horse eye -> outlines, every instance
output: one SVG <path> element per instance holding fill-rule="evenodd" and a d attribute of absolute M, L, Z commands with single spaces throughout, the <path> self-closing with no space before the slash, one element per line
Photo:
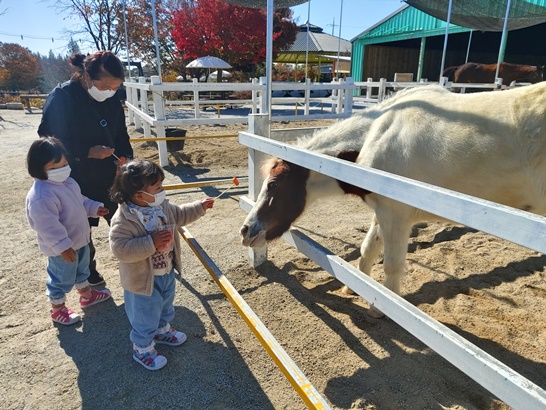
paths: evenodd
<path fill-rule="evenodd" d="M 271 182 L 268 184 L 268 188 L 269 190 L 277 188 L 278 184 L 277 182 Z"/>

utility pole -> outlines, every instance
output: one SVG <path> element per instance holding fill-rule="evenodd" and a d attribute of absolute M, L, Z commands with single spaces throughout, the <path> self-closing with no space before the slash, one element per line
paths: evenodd
<path fill-rule="evenodd" d="M 334 30 L 336 26 L 337 28 L 337 25 L 335 23 L 335 17 L 333 17 L 333 23 L 331 24 L 327 24 L 327 26 L 332 26 L 332 36 L 334 36 Z"/>

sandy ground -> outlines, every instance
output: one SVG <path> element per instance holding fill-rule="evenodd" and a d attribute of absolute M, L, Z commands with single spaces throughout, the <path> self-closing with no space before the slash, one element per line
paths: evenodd
<path fill-rule="evenodd" d="M 183 246 L 185 268 L 178 284 L 174 325 L 187 333 L 189 339 L 182 347 L 159 347 L 170 363 L 159 372 L 149 372 L 131 360 L 130 327 L 125 315 L 116 261 L 108 249 L 107 225 L 103 222 L 93 231 L 98 250 L 99 269 L 113 295 L 112 301 L 87 309 L 80 324 L 68 328 L 52 324 L 44 288 L 46 258 L 39 253 L 34 233 L 27 225 L 23 201 L 32 182 L 25 169 L 25 155 L 36 134 L 40 114 L 1 110 L 0 137 L 4 151 L 0 164 L 0 217 L 3 239 L 0 251 L 0 375 L 0 409 L 103 409 L 120 408 L 143 409 L 303 409 L 305 405 L 189 248 Z M 358 297 L 340 294 L 340 283 L 281 240 L 270 244 L 269 261 L 255 270 L 247 264 L 247 250 L 240 245 L 238 230 L 246 215 L 238 206 L 238 197 L 248 191 L 245 182 L 217 201 L 212 211 L 188 228 L 333 409 L 507 409 L 508 407 L 389 319 L 373 320 L 364 315 L 368 304 Z M 406 299 L 535 383 L 546 389 L 545 326 L 546 309 L 545 256 L 465 227 L 430 223 L 411 239 L 407 261 L 408 272 L 403 284 Z M 354 199 L 335 200 L 314 205 L 295 226 L 351 263 L 357 264 L 359 246 L 369 226 L 370 213 L 362 203 Z M 170 156 L 167 183 L 246 176 L 246 150 L 233 139 L 188 140 L 184 150 Z M 180 203 L 217 194 L 227 185 L 169 193 L 169 200 Z M 188 127 L 188 135 L 231 134 L 246 127 L 240 125 L 220 127 Z M 142 143 L 135 143 L 136 156 L 157 159 L 157 150 Z M 68 304 L 81 313 L 74 291 L 68 296 Z M 377 265 L 371 275 L 381 281 L 381 264 Z"/>

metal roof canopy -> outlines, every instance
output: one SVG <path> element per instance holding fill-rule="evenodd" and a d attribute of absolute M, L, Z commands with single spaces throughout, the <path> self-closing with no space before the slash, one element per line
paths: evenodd
<path fill-rule="evenodd" d="M 495 79 L 498 79 L 500 64 L 503 60 L 506 43 L 506 33 L 508 29 L 508 24 L 513 15 L 514 19 L 512 23 L 513 29 L 526 27 L 546 22 L 546 7 L 542 7 L 544 0 L 520 0 L 511 0 L 466 0 L 455 5 L 455 14 L 453 14 L 453 0 L 403 0 L 407 3 L 420 10 L 443 20 L 447 21 L 442 59 L 439 77 L 441 77 L 443 72 L 449 32 L 449 26 L 453 18 L 455 23 L 468 26 L 470 28 L 488 31 L 500 31 L 498 26 L 502 23 L 502 34 L 499 49 Z M 486 29 L 482 27 L 491 25 L 497 30 Z M 501 15 L 504 6 L 504 17 Z"/>
<path fill-rule="evenodd" d="M 483 31 L 502 31 L 503 29 L 507 7 L 510 8 L 509 18 L 506 27 L 507 30 L 513 30 L 528 27 L 546 22 L 546 6 L 544 1 L 538 0 L 467 0 L 453 2 L 451 9 L 450 22 L 460 26 Z M 445 21 L 448 21 L 448 12 L 449 0 L 403 0 L 408 4 L 430 15 Z"/>

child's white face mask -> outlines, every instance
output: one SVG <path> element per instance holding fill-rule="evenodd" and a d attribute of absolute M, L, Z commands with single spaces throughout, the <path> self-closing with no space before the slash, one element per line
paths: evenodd
<path fill-rule="evenodd" d="M 60 168 L 52 169 L 51 169 L 47 171 L 48 180 L 56 182 L 63 182 L 70 176 L 71 170 L 70 166 L 68 165 Z"/>
<path fill-rule="evenodd" d="M 154 197 L 154 201 L 153 202 L 149 202 L 147 201 L 143 198 L 142 200 L 148 204 L 149 206 L 156 207 L 161 205 L 164 201 L 166 197 L 166 191 L 164 190 L 154 195 L 150 193 L 143 191 L 138 191 Z"/>

